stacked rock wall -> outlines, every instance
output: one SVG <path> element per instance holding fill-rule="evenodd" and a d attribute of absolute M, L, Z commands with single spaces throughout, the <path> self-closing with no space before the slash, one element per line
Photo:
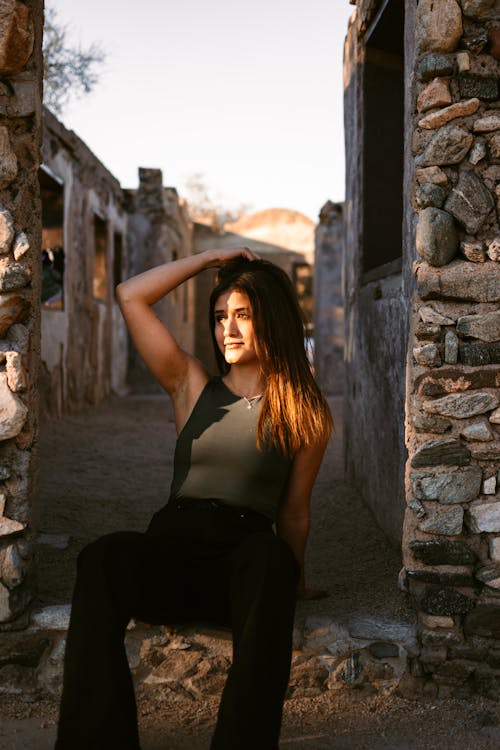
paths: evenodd
<path fill-rule="evenodd" d="M 38 180 L 39 153 L 41 134 L 41 45 L 43 18 L 43 3 L 36 0 L 0 0 L 0 630 L 19 628 L 23 612 L 30 597 L 31 586 L 27 578 L 30 556 L 29 531 L 30 509 L 29 500 L 33 485 L 37 454 L 37 400 L 36 385 L 38 365 L 40 313 L 39 307 L 40 285 L 39 254 L 41 230 L 41 217 Z"/>
<path fill-rule="evenodd" d="M 417 54 L 414 74 L 412 142 L 413 174 L 410 184 L 416 215 L 416 249 L 420 259 L 414 265 L 416 291 L 413 300 L 408 361 L 406 439 L 409 455 L 406 474 L 407 506 L 403 544 L 406 585 L 418 606 L 421 653 L 412 663 L 413 676 L 423 678 L 429 693 L 462 695 L 473 689 L 493 698 L 500 697 L 500 325 L 500 240 L 499 217 L 500 187 L 500 3 L 493 0 L 420 0 L 417 7 L 414 32 Z"/>

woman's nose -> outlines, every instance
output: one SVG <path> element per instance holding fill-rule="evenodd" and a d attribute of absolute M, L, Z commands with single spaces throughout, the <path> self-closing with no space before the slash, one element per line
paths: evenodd
<path fill-rule="evenodd" d="M 237 324 L 236 319 L 230 316 L 228 316 L 225 322 L 224 333 L 225 335 L 229 336 L 234 335 L 235 332 L 237 332 Z"/>

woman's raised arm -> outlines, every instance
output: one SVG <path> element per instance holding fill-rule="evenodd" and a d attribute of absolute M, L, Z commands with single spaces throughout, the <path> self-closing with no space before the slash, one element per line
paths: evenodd
<path fill-rule="evenodd" d="M 181 284 L 205 269 L 217 267 L 234 257 L 243 256 L 253 258 L 257 257 L 246 248 L 240 247 L 220 250 L 216 249 L 190 256 L 158 266 L 119 284 L 116 290 L 118 302 L 135 346 L 147 366 L 162 386 L 175 400 L 180 391 L 184 391 L 191 380 L 200 381 L 207 378 L 205 369 L 193 356 L 182 350 L 172 334 L 158 318 L 152 309 L 153 305 Z"/>

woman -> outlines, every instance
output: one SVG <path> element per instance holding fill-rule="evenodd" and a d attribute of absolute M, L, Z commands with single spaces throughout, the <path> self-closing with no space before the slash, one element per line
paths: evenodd
<path fill-rule="evenodd" d="M 283 701 L 289 677 L 295 598 L 315 595 L 305 587 L 304 552 L 308 533 L 310 495 L 331 428 L 330 412 L 312 377 L 304 349 L 301 314 L 291 282 L 281 269 L 256 257 L 248 248 L 209 251 L 162 265 L 118 285 L 118 300 L 137 351 L 172 399 L 178 437 L 174 459 L 174 474 L 168 504 L 155 514 L 146 533 L 123 532 L 107 535 L 87 546 L 80 555 L 67 644 L 57 750 L 139 750 L 134 692 L 123 644 L 125 629 L 131 617 L 164 624 L 200 619 L 229 624 L 233 633 L 233 661 L 222 697 L 210 750 L 277 750 Z M 221 376 L 212 379 L 203 365 L 184 351 L 152 311 L 152 305 L 195 274 L 219 266 L 219 278 L 210 300 L 210 323 Z"/>

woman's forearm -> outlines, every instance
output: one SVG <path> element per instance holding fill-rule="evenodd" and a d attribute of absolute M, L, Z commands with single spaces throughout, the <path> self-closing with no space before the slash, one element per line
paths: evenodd
<path fill-rule="evenodd" d="M 151 306 L 178 286 L 203 270 L 218 265 L 218 255 L 216 250 L 207 251 L 166 263 L 146 271 L 119 284 L 117 288 L 117 295 L 121 305 L 131 301 L 141 301 Z"/>
<path fill-rule="evenodd" d="M 292 519 L 284 518 L 278 519 L 277 526 L 277 535 L 286 542 L 292 551 L 300 567 L 300 576 L 298 588 L 300 593 L 305 590 L 305 565 L 304 561 L 306 548 L 310 525 L 310 519 L 308 515 L 297 519 Z"/>

